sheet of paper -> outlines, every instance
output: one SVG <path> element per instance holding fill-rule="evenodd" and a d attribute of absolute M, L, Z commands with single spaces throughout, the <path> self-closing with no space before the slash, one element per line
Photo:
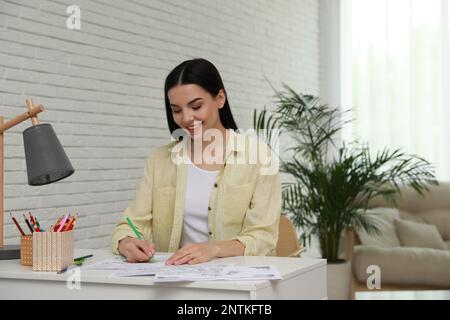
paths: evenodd
<path fill-rule="evenodd" d="M 94 263 L 82 267 L 82 268 L 94 270 L 109 270 L 114 271 L 109 277 L 153 276 L 152 281 L 159 282 L 186 281 L 242 281 L 265 280 L 276 280 L 281 279 L 280 273 L 274 266 L 268 265 L 236 266 L 232 264 L 219 263 L 211 262 L 193 265 L 166 266 L 165 262 L 172 254 L 157 254 L 153 257 L 152 262 L 140 263 L 129 263 L 122 257 L 117 257 Z"/>
<path fill-rule="evenodd" d="M 254 266 L 237 266 L 230 269 L 225 272 L 222 276 L 223 280 L 274 280 L 282 279 L 278 269 L 273 266 L 269 265 L 256 265 Z"/>
<path fill-rule="evenodd" d="M 140 265 L 153 265 L 160 264 L 166 261 L 172 254 L 160 254 L 156 253 L 152 258 L 151 262 L 145 263 L 130 263 L 126 261 L 124 257 L 120 256 L 117 256 L 113 258 L 86 265 L 82 267 L 83 269 L 100 270 L 126 270 L 133 267 L 140 268 Z"/>
<path fill-rule="evenodd" d="M 172 281 L 243 281 L 266 280 L 277 280 L 282 278 L 279 272 L 275 267 L 268 265 L 244 266 L 235 266 L 232 264 L 206 263 L 206 264 L 173 266 L 157 265 L 150 267 L 135 268 L 127 270 L 120 271 L 113 274 L 115 276 L 129 276 L 150 275 L 154 275 L 154 281 L 161 282 Z"/>
<path fill-rule="evenodd" d="M 118 277 L 141 276 L 155 276 L 159 272 L 160 272 L 166 267 L 164 262 L 158 262 L 154 263 L 142 263 L 130 264 L 125 268 L 116 271 L 109 276 L 113 277 Z"/>
<path fill-rule="evenodd" d="M 282 278 L 279 272 L 275 267 L 267 265 L 249 266 L 237 266 L 221 264 L 223 265 L 216 264 L 218 265 L 204 265 L 190 266 L 183 268 L 163 269 L 155 275 L 155 280 L 160 281 L 174 281 L 178 278 L 178 281 L 242 281 L 265 280 L 277 280 Z"/>
<path fill-rule="evenodd" d="M 233 264 L 207 263 L 203 263 L 205 264 L 189 265 L 167 266 L 155 274 L 155 280 L 160 281 L 211 281 L 219 279 L 227 272 L 233 268 Z"/>
<path fill-rule="evenodd" d="M 224 264 L 212 263 L 192 265 L 167 266 L 163 263 L 156 263 L 154 264 L 140 264 L 129 266 L 125 269 L 119 270 L 110 275 L 113 277 L 143 276 L 155 276 L 153 281 L 158 282 L 189 281 L 243 281 L 266 280 L 277 280 L 282 278 L 279 272 L 275 267 L 268 265 L 246 266 L 235 266 L 232 264 Z"/>
<path fill-rule="evenodd" d="M 82 269 L 103 270 L 119 270 L 125 268 L 127 263 L 124 258 L 118 256 L 113 258 L 85 265 L 82 266 Z"/>

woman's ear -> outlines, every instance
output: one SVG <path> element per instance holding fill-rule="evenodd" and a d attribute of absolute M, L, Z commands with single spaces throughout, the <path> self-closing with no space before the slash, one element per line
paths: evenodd
<path fill-rule="evenodd" d="M 226 95 L 224 90 L 222 89 L 220 89 L 216 97 L 216 102 L 217 100 L 219 109 L 223 108 L 226 100 Z"/>

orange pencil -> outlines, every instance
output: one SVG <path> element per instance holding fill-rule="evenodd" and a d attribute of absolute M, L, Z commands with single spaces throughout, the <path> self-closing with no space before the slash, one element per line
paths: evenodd
<path fill-rule="evenodd" d="M 67 231 L 73 230 L 75 226 L 78 216 L 78 213 L 77 213 L 74 218 L 73 222 L 72 223 L 67 229 Z"/>
<path fill-rule="evenodd" d="M 71 226 L 75 218 L 74 216 L 70 218 L 63 228 L 62 231 L 68 231 L 70 226 Z"/>
<path fill-rule="evenodd" d="M 76 215 L 71 218 L 69 222 L 66 226 L 63 231 L 68 231 L 72 230 L 76 219 L 78 215 L 77 213 Z"/>

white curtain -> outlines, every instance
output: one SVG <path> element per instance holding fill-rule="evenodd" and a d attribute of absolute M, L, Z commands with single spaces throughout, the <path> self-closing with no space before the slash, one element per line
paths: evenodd
<path fill-rule="evenodd" d="M 352 116 L 355 120 L 344 130 L 343 138 L 347 140 L 357 138 L 368 143 L 372 151 L 384 148 L 402 148 L 405 152 L 417 154 L 429 161 L 435 166 L 437 176 L 440 181 L 450 181 L 450 60 L 449 39 L 450 29 L 449 18 L 450 12 L 448 0 L 341 0 L 341 104 L 344 108 L 353 108 Z"/>

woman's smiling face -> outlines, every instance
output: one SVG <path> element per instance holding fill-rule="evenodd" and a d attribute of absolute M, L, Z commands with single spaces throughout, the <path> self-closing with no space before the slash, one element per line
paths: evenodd
<path fill-rule="evenodd" d="M 168 96 L 174 121 L 190 135 L 192 139 L 201 137 L 200 133 L 213 128 L 223 130 L 224 128 L 220 120 L 219 111 L 224 105 L 226 99 L 224 91 L 220 90 L 216 97 L 214 97 L 200 86 L 195 84 L 182 84 L 171 88 L 168 92 Z"/>

